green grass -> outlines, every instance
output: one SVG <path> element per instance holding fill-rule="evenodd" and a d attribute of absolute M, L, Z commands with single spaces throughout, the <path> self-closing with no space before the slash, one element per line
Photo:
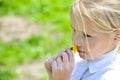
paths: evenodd
<path fill-rule="evenodd" d="M 63 0 L 59 1 L 55 0 L 18 0 L 0 0 L 0 6 L 1 10 L 0 14 L 1 16 L 11 14 L 11 13 L 15 15 L 21 15 L 28 16 L 28 19 L 35 21 L 39 21 L 39 22 L 44 24 L 42 27 L 38 36 L 34 36 L 34 35 L 27 39 L 21 40 L 22 41 L 17 41 L 17 40 L 12 43 L 5 43 L 2 41 L 0 41 L 0 52 L 1 50 L 0 59 L 0 64 L 3 65 L 11 66 L 14 65 L 21 63 L 22 63 L 25 61 L 27 61 L 39 58 L 44 58 L 46 54 L 54 54 L 58 51 L 64 46 L 72 44 L 71 43 L 71 38 L 70 40 L 71 35 L 70 25 L 69 12 L 71 4 L 72 1 Z M 8 61 L 5 60 L 7 59 Z M 37 15 L 37 19 L 36 17 Z"/>
<path fill-rule="evenodd" d="M 0 80 L 12 80 L 16 75 L 16 73 L 12 70 L 9 68 L 2 68 L 4 69 L 0 69 Z"/>
<path fill-rule="evenodd" d="M 71 0 L 60 0 L 62 1 L 54 0 L 0 0 L 0 16 L 4 16 L 6 15 L 13 14 L 17 16 L 23 16 L 27 17 L 29 21 L 33 21 L 37 23 L 43 23 L 43 25 L 41 29 L 39 34 L 37 36 L 33 35 L 29 38 L 22 40 L 19 41 L 15 40 L 14 42 L 10 43 L 6 43 L 1 40 L 0 43 L 0 65 L 3 66 L 10 67 L 21 64 L 26 62 L 30 62 L 39 59 L 44 60 L 47 55 L 52 55 L 56 54 L 65 47 L 67 46 L 71 46 L 72 44 L 71 38 L 70 19 L 69 12 L 70 14 L 70 8 L 73 1 Z M 7 68 L 6 68 L 1 72 L 0 70 L 0 76 L 4 75 L 3 76 L 0 80 L 12 80 L 12 79 L 14 76 L 14 72 L 10 72 L 13 71 Z M 9 79 L 5 78 L 7 75 Z M 6 73 L 9 72 L 11 73 Z M 46 80 L 45 78 L 44 80 Z"/>
<path fill-rule="evenodd" d="M 41 76 L 40 80 L 49 80 L 47 73 L 45 69 L 46 68 L 41 68 L 40 71 L 42 72 L 42 76 Z"/>
<path fill-rule="evenodd" d="M 62 1 L 54 0 L 0 0 L 0 15 L 12 14 L 19 15 L 27 16 L 31 19 L 37 22 L 43 21 L 48 22 L 54 22 L 59 23 L 63 22 L 64 23 L 65 21 L 65 24 L 67 20 L 68 22 L 70 8 L 72 1 L 73 0 L 60 0 Z"/>
<path fill-rule="evenodd" d="M 68 33 L 69 32 L 63 33 L 60 32 L 62 31 L 58 31 L 55 29 L 49 29 L 49 28 L 47 29 L 44 27 L 42 32 L 40 34 L 36 36 L 34 35 L 27 39 L 22 40 L 18 41 L 15 41 L 11 43 L 7 43 L 1 42 L 0 45 L 0 52 L 1 50 L 0 59 L 0 65 L 12 66 L 20 64 L 24 62 L 27 62 L 38 59 L 44 59 L 47 54 L 55 55 L 53 54 L 55 54 L 64 47 L 66 46 L 70 46 L 71 43 L 70 36 Z"/>

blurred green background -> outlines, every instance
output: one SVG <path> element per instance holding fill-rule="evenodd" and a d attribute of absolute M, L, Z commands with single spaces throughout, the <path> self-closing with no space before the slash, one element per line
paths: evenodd
<path fill-rule="evenodd" d="M 20 65 L 25 64 L 23 63 L 28 63 L 40 60 L 42 62 L 47 58 L 58 53 L 60 50 L 67 46 L 71 46 L 72 44 L 71 38 L 70 19 L 70 9 L 73 2 L 73 0 L 31 0 L 0 0 L 0 17 L 12 15 L 17 16 L 22 16 L 26 18 L 28 22 L 33 22 L 36 24 L 41 24 L 40 27 L 40 33 L 39 33 L 36 35 L 32 35 L 28 38 L 27 38 L 20 40 L 15 40 L 11 42 L 5 42 L 5 41 L 1 39 L 0 42 L 0 80 L 14 80 L 15 77 L 19 75 L 19 70 L 18 72 L 14 70 L 14 67 Z M 41 74 L 45 74 L 38 80 L 48 80 L 48 78 L 44 68 L 42 68 L 39 70 L 45 72 Z M 11 28 L 10 25 L 9 28 Z M 26 79 L 25 79 L 23 80 L 28 80 Z"/>

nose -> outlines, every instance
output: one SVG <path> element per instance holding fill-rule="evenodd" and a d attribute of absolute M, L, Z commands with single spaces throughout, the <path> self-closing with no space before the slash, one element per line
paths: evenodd
<path fill-rule="evenodd" d="M 83 46 L 85 43 L 84 44 L 85 41 L 83 37 L 83 36 L 76 34 L 77 35 L 72 35 L 72 40 L 75 45 L 79 46 Z"/>

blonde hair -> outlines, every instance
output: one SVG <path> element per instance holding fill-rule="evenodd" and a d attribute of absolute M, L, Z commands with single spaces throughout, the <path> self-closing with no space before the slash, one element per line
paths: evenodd
<path fill-rule="evenodd" d="M 83 30 L 86 35 L 86 26 L 85 21 L 87 20 L 95 24 L 97 26 L 91 27 L 91 28 L 96 31 L 98 32 L 105 33 L 109 33 L 113 32 L 117 29 L 120 28 L 120 0 L 75 0 L 75 2 L 72 7 L 71 12 L 71 25 L 73 26 L 77 26 L 75 27 L 77 32 L 83 32 Z M 90 50 L 89 50 L 91 58 L 92 59 L 93 59 L 92 55 Z M 89 46 L 89 44 L 87 38 L 86 37 L 86 41 Z"/>
<path fill-rule="evenodd" d="M 84 21 L 85 23 L 85 18 L 86 18 L 90 21 L 91 21 L 98 26 L 93 27 L 94 30 L 105 33 L 109 33 L 112 32 L 118 28 L 120 28 L 120 0 L 75 0 L 75 2 L 73 6 L 72 5 L 71 14 L 71 24 L 72 26 L 76 26 L 78 31 L 82 30 L 81 29 L 80 25 L 81 26 L 82 25 L 82 27 L 85 26 Z M 81 23 L 82 21 L 82 24 Z"/>

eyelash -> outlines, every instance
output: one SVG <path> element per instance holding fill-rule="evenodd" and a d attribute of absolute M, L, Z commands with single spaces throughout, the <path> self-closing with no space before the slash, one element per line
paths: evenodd
<path fill-rule="evenodd" d="M 82 34 L 87 37 L 91 37 L 93 36 L 86 34 Z M 77 32 L 75 31 L 77 30 L 73 29 L 74 32 Z"/>
<path fill-rule="evenodd" d="M 87 37 L 91 37 L 91 35 L 86 35 Z"/>
<path fill-rule="evenodd" d="M 86 37 L 93 37 L 91 35 L 85 34 L 83 35 Z"/>

